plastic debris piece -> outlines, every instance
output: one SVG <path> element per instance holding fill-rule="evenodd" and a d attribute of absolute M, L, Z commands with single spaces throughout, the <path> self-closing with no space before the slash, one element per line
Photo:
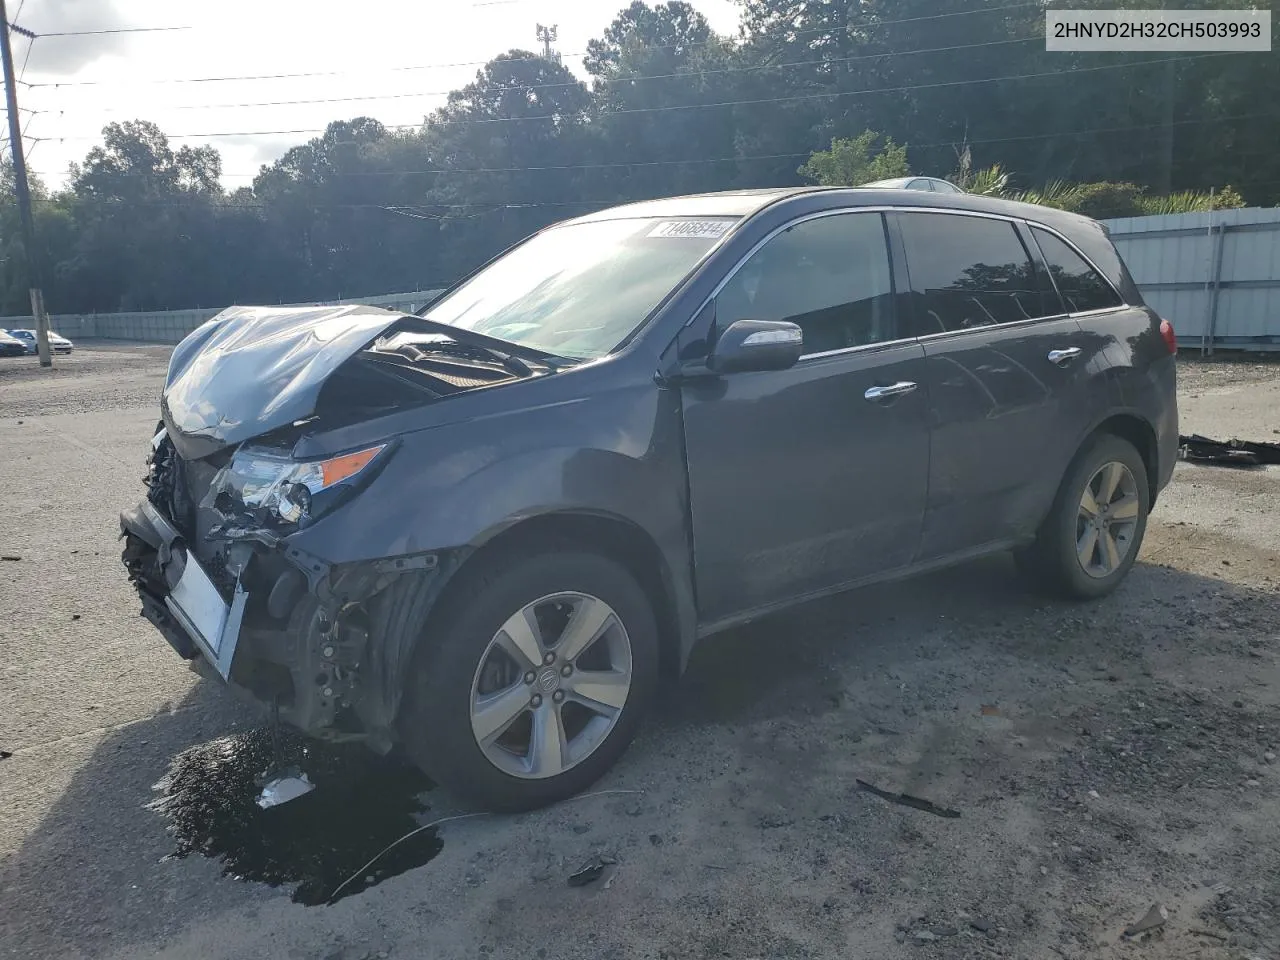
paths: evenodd
<path fill-rule="evenodd" d="M 573 874 L 568 877 L 568 885 L 572 887 L 579 887 L 588 885 L 600 879 L 604 872 L 607 864 L 600 858 L 595 858 Z"/>
<path fill-rule="evenodd" d="M 1167 909 L 1159 903 L 1153 903 L 1142 919 L 1131 925 L 1124 930 L 1124 936 L 1130 938 L 1139 936 L 1162 927 L 1168 919 Z"/>
<path fill-rule="evenodd" d="M 313 790 L 315 786 L 305 773 L 294 770 L 290 770 L 269 780 L 256 798 L 257 805 L 264 810 L 286 803 L 305 795 Z"/>
<path fill-rule="evenodd" d="M 959 818 L 961 814 L 957 810 L 941 807 L 928 800 L 903 793 L 893 793 L 879 788 L 860 779 L 856 779 L 856 783 L 861 789 L 872 793 L 889 802 L 922 810 L 944 818 Z"/>
<path fill-rule="evenodd" d="M 1000 716 L 1001 712 L 997 706 L 992 704 L 982 704 L 980 708 L 980 712 L 982 716 Z"/>

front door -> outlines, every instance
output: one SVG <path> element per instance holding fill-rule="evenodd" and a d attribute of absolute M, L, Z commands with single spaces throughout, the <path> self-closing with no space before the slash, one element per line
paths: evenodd
<path fill-rule="evenodd" d="M 978 216 L 903 210 L 895 214 L 902 237 L 914 316 L 927 359 L 925 378 L 932 403 L 929 494 L 920 555 L 924 562 L 1030 536 L 1051 502 L 1077 442 L 1106 399 L 1090 380 L 1097 353 L 1105 348 L 1105 340 L 1084 330 L 1064 309 L 1029 234 L 1009 220 Z"/>
<path fill-rule="evenodd" d="M 799 324 L 804 332 L 804 357 L 789 370 L 732 374 L 720 378 L 686 382 L 682 390 L 699 612 L 704 625 L 825 591 L 911 562 L 918 546 L 926 495 L 928 434 L 923 348 L 899 329 L 883 216 L 876 212 L 839 212 L 798 221 L 771 238 L 734 272 L 715 300 L 715 325 L 720 331 L 738 319 L 785 320 Z"/>

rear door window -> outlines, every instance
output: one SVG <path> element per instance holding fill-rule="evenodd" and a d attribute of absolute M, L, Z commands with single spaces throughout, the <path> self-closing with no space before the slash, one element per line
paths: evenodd
<path fill-rule="evenodd" d="M 1046 313 L 1034 263 L 1011 221 L 971 216 L 901 211 L 898 216 L 906 254 L 915 317 L 919 335 L 993 326 L 1038 318 Z"/>
<path fill-rule="evenodd" d="M 1033 226 L 1034 237 L 1044 256 L 1048 270 L 1069 312 L 1078 312 L 1119 307 L 1123 302 L 1111 285 L 1070 246 L 1052 233 Z"/>

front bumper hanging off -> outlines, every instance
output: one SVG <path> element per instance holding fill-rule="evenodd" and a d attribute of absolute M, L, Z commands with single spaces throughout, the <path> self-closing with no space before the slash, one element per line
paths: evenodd
<path fill-rule="evenodd" d="M 180 534 L 150 502 L 145 501 L 121 514 L 122 537 L 134 536 L 157 553 L 150 571 L 141 568 L 142 563 L 130 564 L 129 552 L 137 554 L 136 561 L 142 561 L 143 547 L 131 543 L 126 548 L 126 561 L 143 602 L 143 615 L 158 628 L 166 639 L 184 659 L 190 660 L 201 654 L 224 680 L 228 680 L 239 637 L 248 596 L 237 578 L 232 601 L 229 605 L 194 555 L 187 548 Z"/>
<path fill-rule="evenodd" d="M 232 693 L 260 705 L 277 707 L 281 720 L 312 736 L 332 740 L 363 740 L 378 750 L 389 749 L 410 656 L 440 589 L 460 559 L 454 556 L 442 566 L 436 554 L 416 554 L 334 565 L 265 530 L 223 530 L 224 554 L 197 555 L 183 534 L 153 502 L 147 499 L 120 515 L 123 560 L 142 602 L 142 614 L 197 672 L 223 681 Z"/>

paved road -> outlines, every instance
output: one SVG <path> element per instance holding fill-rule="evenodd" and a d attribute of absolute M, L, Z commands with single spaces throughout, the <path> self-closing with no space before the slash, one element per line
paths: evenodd
<path fill-rule="evenodd" d="M 49 375 L 28 359 L 0 360 L 0 554 L 22 558 L 0 562 L 0 749 L 13 754 L 0 762 L 0 956 L 232 958 L 511 957 L 844 957 L 1133 956 L 1119 934 L 1158 900 L 1170 911 L 1162 941 L 1147 947 L 1148 956 L 1231 958 L 1274 950 L 1280 938 L 1280 768 L 1268 761 L 1280 745 L 1280 472 L 1182 466 L 1154 516 L 1140 565 L 1118 595 L 1090 606 L 1047 603 L 1020 590 L 1003 559 L 814 605 L 707 643 L 618 769 L 598 786 L 615 791 L 524 816 L 462 820 L 440 828 L 443 849 L 433 861 L 326 907 L 293 904 L 289 887 L 237 881 L 200 856 L 174 860 L 163 817 L 144 806 L 177 755 L 196 744 L 208 759 L 258 720 L 192 676 L 141 618 L 118 561 L 116 514 L 136 499 L 166 353 L 158 348 L 81 349 Z M 1280 367 L 1185 363 L 1181 374 L 1184 427 L 1216 437 L 1280 438 Z M 856 779 L 930 798 L 961 813 L 955 820 L 892 804 L 857 788 Z M 618 860 L 612 883 L 571 889 L 565 878 L 595 853 Z M 428 792 L 426 817 L 450 812 L 449 799 Z"/>

